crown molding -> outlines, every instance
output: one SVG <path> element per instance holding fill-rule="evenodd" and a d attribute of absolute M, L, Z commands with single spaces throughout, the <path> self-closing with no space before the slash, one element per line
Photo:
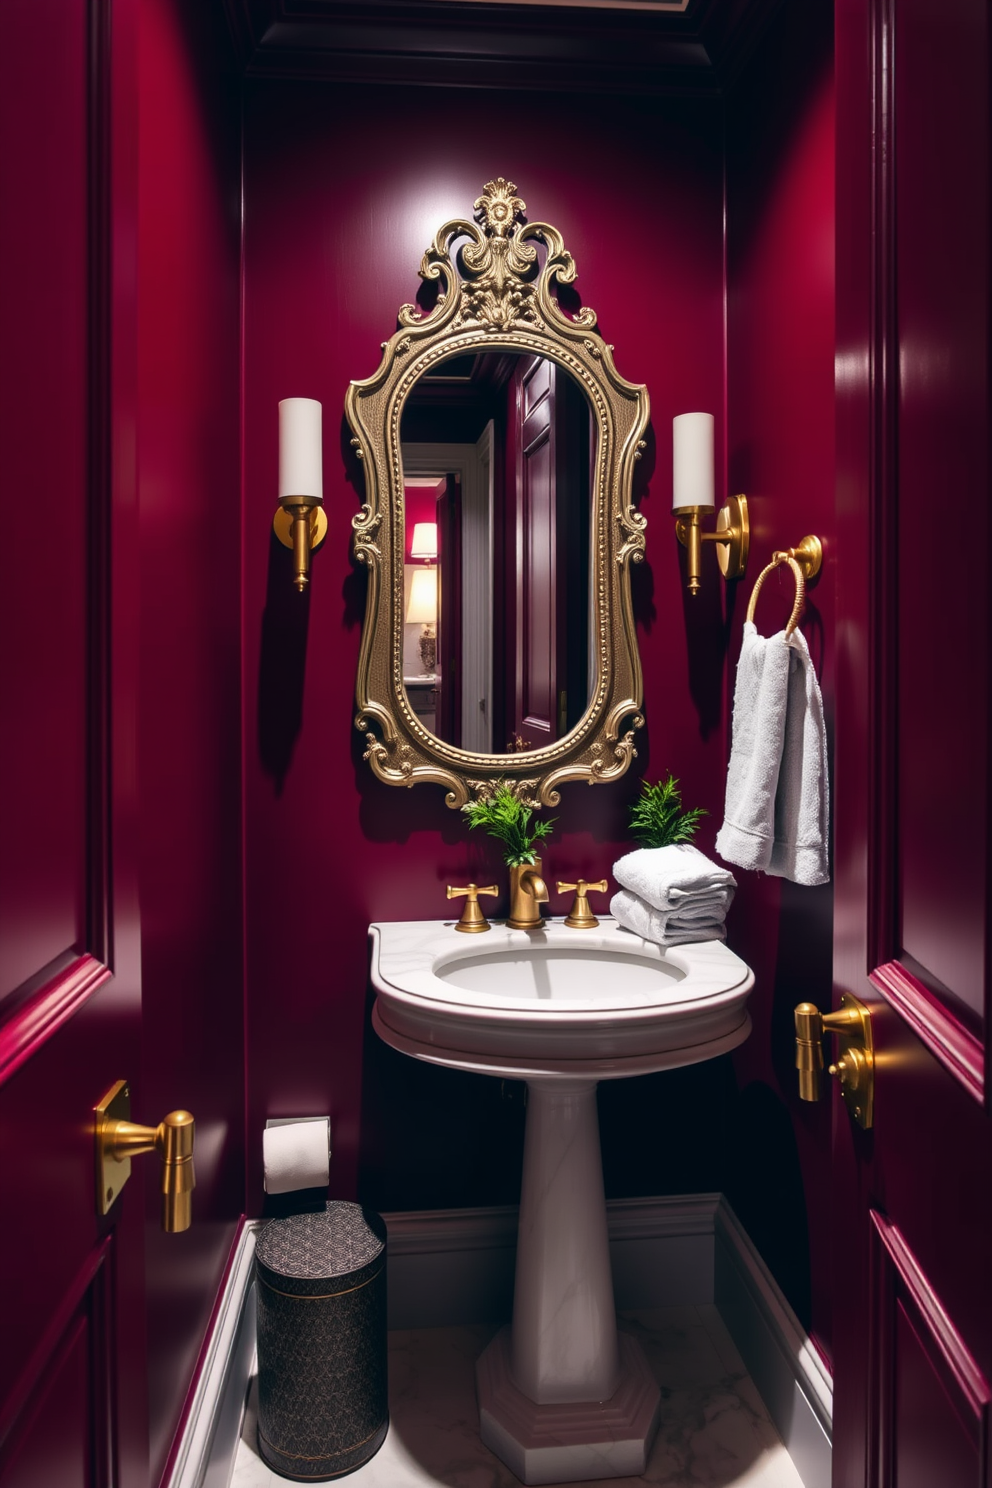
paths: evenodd
<path fill-rule="evenodd" d="M 658 95 L 719 96 L 739 70 L 779 0 L 223 0 L 243 70 L 248 77 L 308 79 L 369 84 Z"/>

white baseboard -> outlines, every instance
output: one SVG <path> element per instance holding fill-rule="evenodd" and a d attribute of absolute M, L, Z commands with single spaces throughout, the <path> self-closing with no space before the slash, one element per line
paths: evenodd
<path fill-rule="evenodd" d="M 253 1221 L 242 1227 L 208 1340 L 204 1362 L 170 1471 L 163 1480 L 160 1488 L 228 1488 L 240 1435 L 244 1406 L 255 1350 L 255 1314 L 254 1253 L 258 1223 Z"/>
<path fill-rule="evenodd" d="M 832 1378 L 766 1266 L 725 1199 L 717 1210 L 714 1279 L 714 1301 L 794 1463 L 806 1488 L 831 1488 Z"/>
<path fill-rule="evenodd" d="M 718 1193 L 615 1201 L 607 1205 L 615 1297 L 619 1309 L 715 1303 L 807 1488 L 830 1488 L 832 1387 L 829 1374 L 729 1205 Z M 517 1209 L 505 1208 L 404 1212 L 384 1215 L 388 1232 L 388 1325 L 391 1329 L 508 1321 L 511 1312 Z M 207 1365 L 203 1371 L 174 1470 L 164 1488 L 227 1488 L 236 1450 L 254 1344 L 253 1225 L 247 1226 L 219 1310 Z"/>

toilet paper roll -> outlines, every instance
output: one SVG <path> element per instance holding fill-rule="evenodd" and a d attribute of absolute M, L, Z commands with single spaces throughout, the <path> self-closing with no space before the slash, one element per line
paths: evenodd
<path fill-rule="evenodd" d="M 263 1133 L 264 1190 L 269 1194 L 282 1194 L 306 1188 L 327 1187 L 329 1183 L 329 1118 L 322 1118 L 282 1122 L 277 1125 L 267 1126 Z"/>

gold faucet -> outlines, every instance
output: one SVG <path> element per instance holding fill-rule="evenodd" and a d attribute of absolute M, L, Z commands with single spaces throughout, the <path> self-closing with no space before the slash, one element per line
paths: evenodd
<path fill-rule="evenodd" d="M 541 925 L 542 921 L 538 904 L 549 901 L 548 888 L 541 875 L 542 863 L 538 857 L 533 863 L 514 866 L 510 868 L 510 914 L 506 923 L 508 928 L 519 929 L 532 929 Z"/>

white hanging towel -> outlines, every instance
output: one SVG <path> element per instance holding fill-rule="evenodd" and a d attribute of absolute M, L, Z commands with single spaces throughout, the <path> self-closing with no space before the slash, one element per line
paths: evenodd
<path fill-rule="evenodd" d="M 611 899 L 610 912 L 620 925 L 647 941 L 662 945 L 676 945 L 726 939 L 726 933 L 722 913 L 698 919 L 677 914 L 668 914 L 655 908 L 630 890 L 621 890 Z"/>
<path fill-rule="evenodd" d="M 614 877 L 621 886 L 637 895 L 656 910 L 671 913 L 691 907 L 710 907 L 725 914 L 737 883 L 731 873 L 717 865 L 691 844 L 683 843 L 664 847 L 635 849 L 621 857 L 613 866 Z"/>
<path fill-rule="evenodd" d="M 759 636 L 753 622 L 746 620 L 736 678 L 732 725 L 732 742 L 725 797 L 725 818 L 715 843 L 719 855 L 727 861 L 752 870 L 768 870 L 775 840 L 775 801 L 784 746 L 791 654 L 784 630 L 767 639 Z"/>
<path fill-rule="evenodd" d="M 804 636 L 797 629 L 789 636 L 789 671 L 785 734 L 774 809 L 774 839 L 767 872 L 810 887 L 828 882 L 829 785 L 826 734 L 820 688 Z"/>

